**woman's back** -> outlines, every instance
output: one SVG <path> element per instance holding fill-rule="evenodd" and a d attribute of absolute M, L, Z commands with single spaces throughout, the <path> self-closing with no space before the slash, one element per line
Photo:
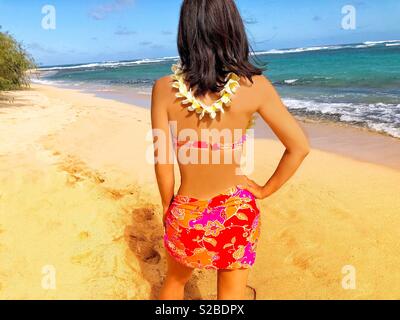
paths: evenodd
<path fill-rule="evenodd" d="M 196 112 L 187 110 L 189 106 L 182 104 L 183 100 L 176 97 L 177 89 L 173 87 L 174 81 L 170 75 L 159 80 L 157 84 L 163 97 L 171 132 L 170 138 L 174 148 L 181 175 L 181 184 L 178 194 L 192 196 L 201 199 L 206 199 L 222 192 L 233 186 L 246 183 L 245 177 L 241 172 L 240 168 L 243 160 L 243 152 L 249 144 L 247 139 L 252 139 L 252 135 L 248 131 L 254 115 L 257 111 L 260 104 L 261 97 L 266 88 L 261 86 L 267 81 L 263 76 L 253 76 L 253 83 L 246 79 L 240 79 L 240 88 L 233 94 L 231 103 L 224 108 L 224 113 L 219 113 L 214 120 L 207 116 L 201 120 Z M 220 98 L 219 94 L 208 93 L 202 98 L 196 99 L 209 106 Z M 252 151 L 247 148 L 247 158 L 251 158 L 248 153 Z"/>

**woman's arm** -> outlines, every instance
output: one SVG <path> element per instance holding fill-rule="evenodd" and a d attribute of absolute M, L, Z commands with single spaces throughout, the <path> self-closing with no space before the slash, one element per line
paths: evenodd
<path fill-rule="evenodd" d="M 260 186 L 252 180 L 248 179 L 248 188 L 257 198 L 262 199 L 270 196 L 282 187 L 294 174 L 310 151 L 309 142 L 304 132 L 300 126 L 284 105 L 276 90 L 272 85 L 265 77 L 260 77 L 260 84 L 262 92 L 262 102 L 258 110 L 258 112 L 264 120 L 270 127 L 286 148 L 282 158 L 275 172 L 264 186 Z"/>
<path fill-rule="evenodd" d="M 163 208 L 164 216 L 174 196 L 174 168 L 173 159 L 171 155 L 171 150 L 172 146 L 170 134 L 171 135 L 169 126 L 167 109 L 166 104 L 167 99 L 165 91 L 166 80 L 162 79 L 156 82 L 153 88 L 152 97 L 151 115 L 153 132 L 154 144 L 155 167 L 155 171 Z"/>

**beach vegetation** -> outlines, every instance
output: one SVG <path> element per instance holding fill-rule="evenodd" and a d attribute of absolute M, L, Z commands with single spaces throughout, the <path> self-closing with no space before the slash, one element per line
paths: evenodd
<path fill-rule="evenodd" d="M 29 86 L 30 77 L 28 71 L 35 68 L 35 64 L 33 59 L 29 54 L 16 39 L 8 33 L 0 31 L 0 91 L 20 89 Z"/>

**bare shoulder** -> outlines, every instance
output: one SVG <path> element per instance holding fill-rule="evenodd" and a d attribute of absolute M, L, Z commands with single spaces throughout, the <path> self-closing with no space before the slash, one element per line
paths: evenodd
<path fill-rule="evenodd" d="M 165 76 L 155 81 L 153 88 L 153 93 L 161 94 L 170 93 L 172 90 L 172 86 L 173 80 L 171 76 Z"/>
<path fill-rule="evenodd" d="M 260 112 L 260 110 L 265 110 L 273 108 L 277 108 L 282 106 L 282 101 L 277 90 L 268 78 L 263 75 L 257 75 L 252 77 L 252 82 L 249 80 L 245 80 L 243 94 L 244 98 L 253 112 Z"/>
<path fill-rule="evenodd" d="M 263 75 L 256 75 L 252 77 L 252 81 L 251 81 L 247 79 L 242 79 L 242 85 L 247 88 L 250 93 L 251 91 L 251 95 L 265 97 L 273 93 L 274 89 L 273 85 L 272 84 L 268 78 Z"/>
<path fill-rule="evenodd" d="M 155 81 L 152 92 L 152 109 L 157 108 L 164 108 L 173 102 L 175 96 L 173 90 L 174 90 L 172 86 L 173 80 L 171 76 L 165 76 Z"/>
<path fill-rule="evenodd" d="M 255 75 L 257 76 L 253 76 L 252 81 L 253 79 L 253 86 L 252 84 L 253 89 L 258 90 L 263 93 L 268 93 L 269 90 L 273 90 L 273 86 L 271 82 L 268 78 L 263 75 Z"/>
<path fill-rule="evenodd" d="M 247 79 L 243 79 L 244 95 L 245 99 L 255 108 L 258 110 L 267 100 L 268 102 L 273 95 L 274 97 L 274 88 L 272 84 L 268 78 L 263 75 L 254 75 L 251 81 Z"/>

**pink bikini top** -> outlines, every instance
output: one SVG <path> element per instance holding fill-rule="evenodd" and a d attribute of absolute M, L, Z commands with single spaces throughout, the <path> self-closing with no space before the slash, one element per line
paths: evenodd
<path fill-rule="evenodd" d="M 214 151 L 223 150 L 235 150 L 241 148 L 243 145 L 247 140 L 247 136 L 245 133 L 239 140 L 233 143 L 226 144 L 216 143 L 212 144 L 204 141 L 180 141 L 175 137 L 173 137 L 174 145 L 176 149 L 183 148 L 181 147 L 185 147 L 188 149 L 210 149 Z"/>

